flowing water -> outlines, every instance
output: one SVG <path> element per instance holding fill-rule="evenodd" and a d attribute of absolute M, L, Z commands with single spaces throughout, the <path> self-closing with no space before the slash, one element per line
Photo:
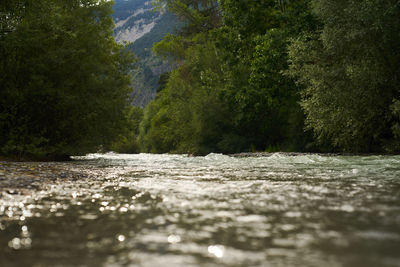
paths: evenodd
<path fill-rule="evenodd" d="M 278 153 L 267 157 L 238 158 L 215 154 L 204 157 L 190 157 L 183 155 L 148 155 L 93 154 L 63 163 L 20 163 L 0 162 L 0 266 L 364 266 L 400 266 L 400 156 L 334 156 L 304 155 L 292 156 Z"/>

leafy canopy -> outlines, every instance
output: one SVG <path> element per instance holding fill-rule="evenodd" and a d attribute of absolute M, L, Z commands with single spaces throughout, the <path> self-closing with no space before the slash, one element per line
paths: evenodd
<path fill-rule="evenodd" d="M 127 98 L 129 91 L 129 69 L 133 60 L 133 56 L 125 52 L 124 48 L 115 42 L 112 34 L 114 25 L 111 16 L 113 2 L 107 1 L 85 0 L 6 0 L 0 3 L 1 24 L 0 41 L 0 54 L 2 59 L 0 63 L 0 153 L 25 157 L 35 156 L 39 157 L 80 154 L 96 150 L 98 146 L 109 143 L 124 125 L 124 110 L 127 105 Z"/>

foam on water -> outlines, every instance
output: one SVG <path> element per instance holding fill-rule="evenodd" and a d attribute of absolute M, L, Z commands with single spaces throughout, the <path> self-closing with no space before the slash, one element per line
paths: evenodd
<path fill-rule="evenodd" d="M 400 244 L 400 156 L 328 156 L 308 154 L 294 156 L 282 153 L 261 157 L 237 158 L 220 154 L 210 154 L 204 157 L 193 157 L 188 155 L 150 154 L 129 155 L 109 153 L 74 157 L 75 162 L 61 163 L 1 163 L 0 180 L 1 195 L 0 202 L 0 266 L 55 265 L 120 266 L 124 265 L 147 266 L 218 266 L 390 266 L 394 262 L 400 262 L 398 251 Z M 13 186 L 13 181 L 23 181 L 21 187 Z"/>

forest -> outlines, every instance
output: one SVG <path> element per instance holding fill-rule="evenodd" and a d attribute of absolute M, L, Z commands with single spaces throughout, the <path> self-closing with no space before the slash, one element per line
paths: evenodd
<path fill-rule="evenodd" d="M 69 155 L 83 154 L 98 150 L 100 146 L 108 144 L 123 132 L 127 125 L 128 103 L 127 96 L 131 90 L 129 73 L 135 58 L 121 46 L 116 43 L 113 36 L 112 2 L 92 0 L 5 0 L 0 3 L 1 24 L 0 33 L 0 154 L 20 158 L 64 158 Z"/>
<path fill-rule="evenodd" d="M 163 41 L 153 46 L 156 54 L 177 61 L 179 67 L 167 75 L 169 79 L 162 84 L 157 98 L 145 110 L 139 137 L 142 151 L 158 153 L 168 152 L 202 154 L 212 152 L 233 153 L 243 151 L 336 151 L 353 153 L 382 152 L 394 153 L 399 151 L 400 87 L 399 73 L 400 65 L 400 3 L 396 1 L 350 1 L 307 0 L 285 1 L 266 0 L 252 1 L 207 1 L 159 0 L 160 4 L 167 3 L 170 10 L 187 23 L 179 34 L 166 36 Z"/>
<path fill-rule="evenodd" d="M 183 25 L 178 33 L 168 35 L 153 47 L 153 52 L 177 66 L 173 71 L 161 75 L 156 98 L 143 110 L 129 105 L 130 74 L 136 58 L 125 47 L 117 44 L 113 39 L 112 2 L 89 0 L 8 0 L 0 2 L 0 155 L 22 157 L 40 157 L 72 155 L 111 150 L 126 153 L 148 152 L 153 153 L 184 153 L 202 155 L 210 153 L 234 153 L 246 151 L 284 151 L 370 153 L 399 153 L 400 146 L 400 2 L 396 0 L 343 0 L 339 1 L 317 0 L 219 0 L 155 0 L 156 9 L 165 6 L 181 20 Z"/>

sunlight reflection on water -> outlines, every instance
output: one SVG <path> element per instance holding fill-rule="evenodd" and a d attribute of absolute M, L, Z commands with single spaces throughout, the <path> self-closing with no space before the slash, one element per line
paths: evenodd
<path fill-rule="evenodd" d="M 58 163 L 13 163 L 1 162 L 0 183 L 0 266 L 78 266 L 295 266 L 399 266 L 400 228 L 400 156 L 380 156 L 358 157 L 308 155 L 290 156 L 278 153 L 269 157 L 237 158 L 212 153 L 205 157 L 190 157 L 183 155 L 125 155 L 110 153 L 76 157 L 74 162 Z"/>

